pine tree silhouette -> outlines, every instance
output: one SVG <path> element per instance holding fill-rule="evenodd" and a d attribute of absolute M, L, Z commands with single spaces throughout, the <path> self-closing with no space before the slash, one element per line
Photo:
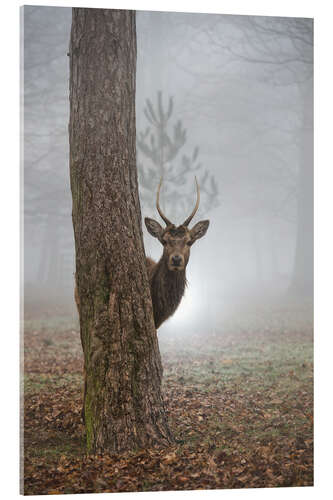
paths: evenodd
<path fill-rule="evenodd" d="M 173 98 L 169 97 L 167 109 L 163 107 L 162 91 L 157 93 L 157 104 L 155 110 L 150 99 L 146 99 L 146 105 L 144 109 L 144 114 L 149 124 L 144 132 L 139 132 L 137 136 L 138 164 L 139 187 L 141 201 L 144 211 L 150 212 L 155 209 L 156 192 L 159 181 L 163 175 L 163 183 L 161 197 L 161 205 L 169 218 L 177 223 L 192 210 L 195 198 L 195 190 L 194 175 L 196 175 L 199 183 L 201 199 L 199 213 L 200 217 L 219 204 L 218 197 L 218 188 L 215 178 L 207 170 L 203 170 L 202 164 L 198 161 L 199 147 L 195 147 L 191 155 L 181 154 L 181 149 L 185 146 L 187 138 L 186 131 L 179 119 L 174 125 L 170 123 L 174 107 Z"/>

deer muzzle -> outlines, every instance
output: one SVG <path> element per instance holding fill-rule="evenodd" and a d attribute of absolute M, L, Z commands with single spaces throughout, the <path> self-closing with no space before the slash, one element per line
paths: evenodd
<path fill-rule="evenodd" d="M 170 256 L 169 261 L 169 269 L 175 271 L 183 270 L 185 267 L 185 263 L 184 258 L 182 255 L 176 254 L 174 254 Z"/>

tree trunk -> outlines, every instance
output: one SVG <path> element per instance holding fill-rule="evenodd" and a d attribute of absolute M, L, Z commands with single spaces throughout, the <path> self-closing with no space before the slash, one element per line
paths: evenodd
<path fill-rule="evenodd" d="M 313 100 L 313 78 L 309 81 L 299 84 L 303 107 L 303 124 L 302 139 L 300 147 L 300 160 L 298 190 L 298 206 L 296 244 L 293 275 L 291 286 L 291 291 L 298 294 L 312 296 L 313 294 L 313 256 L 314 234 L 313 197 Z"/>
<path fill-rule="evenodd" d="M 260 236 L 261 236 L 260 228 L 258 226 L 259 222 L 255 221 L 252 225 L 252 238 L 254 253 L 255 266 L 254 267 L 255 277 L 256 283 L 260 284 L 263 280 L 263 266 L 262 255 L 261 240 Z"/>
<path fill-rule="evenodd" d="M 50 263 L 50 259 L 51 247 L 50 243 L 52 236 L 52 231 L 54 227 L 53 220 L 52 222 L 52 217 L 48 214 L 47 219 L 45 224 L 43 224 L 41 232 L 43 232 L 43 241 L 41 245 L 41 250 L 39 259 L 39 263 L 37 275 L 37 280 L 39 285 L 44 284 L 47 282 Z"/>
<path fill-rule="evenodd" d="M 145 263 L 137 180 L 135 149 L 135 86 L 136 52 L 135 11 L 73 8 L 70 54 L 70 167 L 76 258 L 76 275 L 80 306 L 80 330 L 84 356 L 86 376 L 85 421 L 88 452 L 117 451 L 172 442 L 166 418 L 161 390 L 162 370 Z"/>

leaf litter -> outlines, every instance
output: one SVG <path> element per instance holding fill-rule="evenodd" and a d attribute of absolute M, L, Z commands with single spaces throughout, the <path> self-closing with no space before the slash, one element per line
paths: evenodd
<path fill-rule="evenodd" d="M 97 456 L 86 455 L 84 444 L 84 428 L 81 418 L 83 363 L 78 329 L 71 326 L 67 329 L 63 326 L 58 330 L 55 318 L 50 328 L 29 322 L 25 328 L 24 343 L 24 491 L 25 495 L 101 492 L 120 492 L 302 486 L 313 486 L 313 344 L 311 324 L 279 332 L 276 327 L 254 328 L 235 327 L 218 335 L 194 335 L 183 339 L 160 336 L 160 346 L 164 370 L 163 390 L 170 426 L 177 442 L 173 446 Z"/>

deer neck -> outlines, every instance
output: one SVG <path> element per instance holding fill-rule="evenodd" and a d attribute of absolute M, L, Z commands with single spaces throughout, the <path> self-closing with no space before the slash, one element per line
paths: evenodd
<path fill-rule="evenodd" d="M 151 290 L 154 308 L 155 322 L 157 328 L 164 321 L 175 312 L 184 294 L 186 283 L 186 277 L 185 270 L 181 271 L 169 271 L 166 260 L 162 257 L 156 265 L 153 273 L 151 277 Z"/>

